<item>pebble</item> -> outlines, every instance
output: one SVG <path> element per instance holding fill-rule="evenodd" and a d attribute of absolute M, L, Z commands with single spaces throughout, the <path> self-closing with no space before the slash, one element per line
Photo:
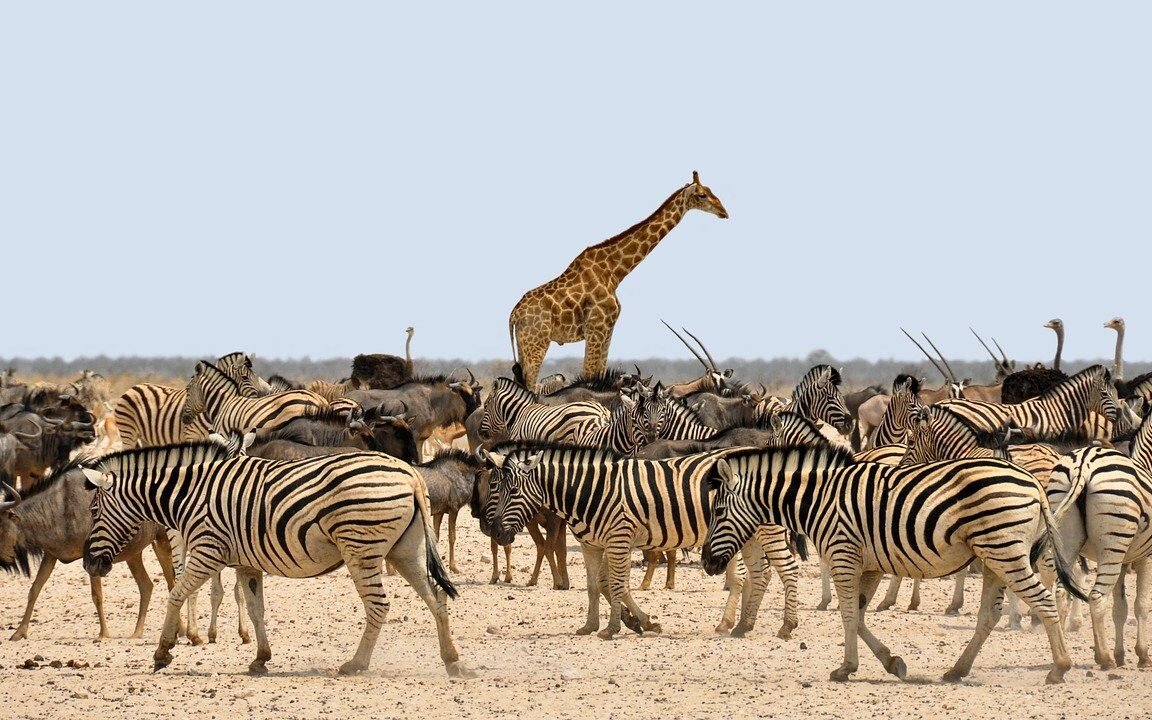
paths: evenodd
<path fill-rule="evenodd" d="M 566 668 L 561 671 L 560 675 L 562 680 L 569 681 L 579 679 L 581 675 L 580 671 L 575 668 Z"/>

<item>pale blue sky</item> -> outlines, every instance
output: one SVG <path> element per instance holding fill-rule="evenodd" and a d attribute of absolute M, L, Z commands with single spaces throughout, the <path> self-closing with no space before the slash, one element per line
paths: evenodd
<path fill-rule="evenodd" d="M 6 314 L 0 356 L 211 355 L 242 348 L 263 357 L 333 357 L 402 350 L 406 325 L 416 325 L 415 354 L 426 357 L 510 358 L 506 315 L 523 292 L 557 275 L 578 252 L 642 220 L 697 170 L 732 214 L 729 220 L 692 212 L 623 283 L 612 358 L 687 355 L 658 320 L 691 328 L 719 357 L 802 357 L 822 347 L 838 358 L 920 358 L 898 329 L 926 330 L 950 357 L 984 357 L 968 326 L 995 337 L 1020 360 L 1051 359 L 1055 339 L 1042 323 L 1061 315 L 1068 329 L 1065 358 L 1110 357 L 1115 335 L 1101 324 L 1118 313 L 1127 319 L 1126 357 L 1152 358 L 1152 316 L 1142 264 L 1152 228 L 1151 4 L 1145 3 L 578 3 L 141 3 L 5 3 L 0 13 L 0 211 Z M 583 352 L 581 346 L 552 347 L 550 357 Z"/>

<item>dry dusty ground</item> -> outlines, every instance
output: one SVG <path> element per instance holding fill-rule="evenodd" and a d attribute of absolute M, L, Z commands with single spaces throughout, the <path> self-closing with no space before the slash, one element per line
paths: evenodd
<path fill-rule="evenodd" d="M 977 660 L 972 677 L 960 686 L 939 681 L 972 633 L 978 580 L 969 577 L 966 615 L 943 617 L 950 582 L 925 582 L 924 613 L 890 612 L 870 615 L 872 628 L 907 662 L 912 682 L 889 677 L 871 655 L 863 655 L 858 678 L 847 684 L 831 683 L 827 674 L 840 663 L 842 631 L 838 614 L 812 610 L 820 591 L 814 562 L 803 568 L 801 625 L 790 641 L 777 639 L 780 585 L 774 578 L 757 631 L 742 641 L 712 634 L 725 598 L 718 579 L 704 576 L 697 563 L 680 569 L 678 590 L 637 592 L 638 601 L 663 623 L 663 635 L 625 635 L 612 642 L 573 635 L 585 611 L 584 574 L 578 551 L 570 555 L 572 591 L 526 586 L 530 540 L 522 535 L 514 552 L 515 585 L 489 585 L 488 545 L 464 510 L 461 515 L 458 582 L 462 596 L 451 605 L 452 630 L 462 658 L 478 672 L 476 680 L 449 680 L 441 666 L 430 614 L 399 577 L 386 580 L 395 593 L 389 620 L 367 675 L 336 678 L 335 669 L 351 656 L 362 630 L 363 610 L 345 570 L 314 580 L 269 579 L 265 587 L 273 656 L 268 677 L 246 675 L 255 648 L 240 645 L 234 630 L 236 609 L 229 597 L 224 606 L 222 643 L 197 647 L 178 645 L 171 667 L 153 674 L 151 662 L 166 593 L 158 588 L 143 640 L 125 639 L 134 619 L 136 591 L 124 565 L 115 566 L 104 593 L 115 638 L 95 643 L 96 624 L 81 564 L 59 567 L 41 598 L 28 641 L 0 641 L 0 718 L 231 717 L 476 717 L 513 716 L 557 718 L 778 716 L 783 717 L 1148 717 L 1152 709 L 1152 675 L 1131 665 L 1109 674 L 1092 667 L 1089 628 L 1069 637 L 1075 666 L 1062 687 L 1043 685 L 1051 657 L 1043 632 L 995 631 Z M 10 634 L 22 612 L 28 580 L 0 575 L 0 610 Z M 44 658 L 37 669 L 18 668 L 38 654 Z M 67 667 L 70 660 L 91 665 L 82 669 Z M 1129 627 L 1129 657 L 1135 628 Z"/>

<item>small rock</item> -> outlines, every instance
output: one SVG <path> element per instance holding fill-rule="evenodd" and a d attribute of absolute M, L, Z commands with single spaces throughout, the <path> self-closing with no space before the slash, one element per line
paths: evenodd
<path fill-rule="evenodd" d="M 63 667 L 63 663 L 59 660 L 53 660 L 50 664 L 49 662 L 50 667 L 55 668 L 61 668 Z"/>
<path fill-rule="evenodd" d="M 505 598 L 508 600 L 513 600 L 516 598 L 512 595 L 509 595 Z"/>
<path fill-rule="evenodd" d="M 44 657 L 38 654 L 33 657 L 33 659 L 37 662 L 42 662 L 44 661 Z"/>
<path fill-rule="evenodd" d="M 579 670 L 575 668 L 565 668 L 560 672 L 561 679 L 567 681 L 575 680 L 581 677 L 581 674 Z"/>
<path fill-rule="evenodd" d="M 75 691 L 71 694 L 71 698 L 76 699 L 88 699 L 89 695 L 86 691 L 82 690 L 77 690 L 79 691 Z"/>
<path fill-rule="evenodd" d="M 619 686 L 618 682 L 613 678 L 609 678 L 608 680 L 608 684 L 615 686 Z"/>
<path fill-rule="evenodd" d="M 807 644 L 805 642 L 801 642 L 799 646 L 800 650 L 807 650 L 808 648 Z"/>
<path fill-rule="evenodd" d="M 1086 676 L 1089 677 L 1095 677 L 1095 675 L 1093 671 L 1089 670 L 1086 672 Z"/>
<path fill-rule="evenodd" d="M 806 681 L 801 683 L 803 689 L 804 688 L 809 688 L 813 685 L 809 682 Z"/>
<path fill-rule="evenodd" d="M 487 633 L 493 635 L 500 635 L 501 633 L 500 629 L 496 626 L 490 624 L 487 628 Z"/>
<path fill-rule="evenodd" d="M 30 658 L 31 659 L 26 659 L 22 666 L 25 669 L 31 669 L 38 668 L 39 664 Z"/>
<path fill-rule="evenodd" d="M 1122 679 L 1122 675 L 1115 673 L 1110 673 L 1106 676 L 1108 680 L 1118 680 Z"/>

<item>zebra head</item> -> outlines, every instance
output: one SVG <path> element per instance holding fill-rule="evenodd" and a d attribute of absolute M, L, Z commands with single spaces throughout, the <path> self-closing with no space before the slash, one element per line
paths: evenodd
<path fill-rule="evenodd" d="M 491 535 L 499 545 L 507 545 L 512 543 L 516 534 L 523 528 L 539 508 L 540 503 L 529 498 L 529 493 L 524 492 L 526 485 L 530 484 L 530 476 L 543 457 L 543 452 L 530 453 L 523 451 L 516 451 L 506 455 L 496 451 L 486 452 L 486 460 L 490 467 L 493 485 L 491 494 L 496 496 L 495 508 L 490 520 Z"/>
<path fill-rule="evenodd" d="M 97 464 L 95 468 L 81 467 L 87 481 L 84 486 L 95 491 L 91 506 L 93 527 L 84 545 L 83 554 L 83 567 L 93 577 L 104 577 L 110 571 L 114 558 L 120 553 L 136 533 L 144 517 L 131 512 L 122 504 L 116 490 L 117 480 L 116 473 Z"/>
<path fill-rule="evenodd" d="M 495 474 L 487 467 L 475 473 L 469 504 L 471 515 L 478 520 L 480 529 L 483 534 L 492 537 L 492 522 L 495 516 L 495 512 L 498 495 Z M 482 461 L 488 461 L 488 455 L 484 448 L 479 448 L 476 453 Z"/>
<path fill-rule="evenodd" d="M 641 445 L 647 445 L 666 436 L 665 432 L 672 422 L 672 411 L 671 400 L 661 383 L 657 382 L 648 395 L 642 395 L 636 407 L 635 428 Z"/>
<path fill-rule="evenodd" d="M 702 566 L 709 575 L 716 575 L 724 572 L 728 564 L 743 545 L 749 541 L 760 523 L 752 509 L 748 497 L 750 485 L 725 458 L 716 463 L 714 474 L 708 481 L 715 490 L 712 501 L 712 514 L 702 551 Z"/>
<path fill-rule="evenodd" d="M 843 435 L 851 431 L 852 419 L 839 390 L 841 375 L 839 371 L 828 365 L 817 365 L 811 368 L 794 390 L 792 407 L 793 411 L 811 420 L 818 420 L 830 425 Z"/>
<path fill-rule="evenodd" d="M 186 397 L 180 418 L 182 424 L 187 425 L 195 421 L 207 408 L 207 400 L 203 384 L 203 374 L 207 364 L 203 362 L 199 362 L 191 379 L 186 389 Z"/>
<path fill-rule="evenodd" d="M 905 428 L 905 442 L 909 446 L 900 464 L 901 468 L 943 459 L 936 442 L 936 436 L 932 423 L 932 406 L 924 405 L 914 405 L 908 407 Z"/>

